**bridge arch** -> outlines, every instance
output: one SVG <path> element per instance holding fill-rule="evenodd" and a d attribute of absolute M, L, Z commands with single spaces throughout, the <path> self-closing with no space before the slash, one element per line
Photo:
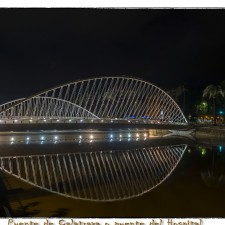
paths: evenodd
<path fill-rule="evenodd" d="M 47 99 L 52 105 L 54 101 L 69 103 L 77 107 L 77 109 L 82 109 L 90 115 L 96 118 L 129 119 L 146 119 L 154 121 L 161 121 L 171 123 L 188 123 L 182 111 L 174 100 L 164 91 L 155 85 L 141 79 L 130 77 L 117 76 L 115 77 L 100 77 L 81 80 L 66 83 L 40 92 L 26 98 L 17 101 L 13 104 L 9 104 L 8 107 L 0 108 L 0 117 L 9 117 L 16 114 L 22 117 L 26 115 L 22 112 L 27 112 L 28 108 L 31 112 L 38 108 L 44 108 L 44 101 L 40 102 L 34 100 L 39 99 Z M 57 112 L 58 117 L 65 116 L 69 113 L 66 107 L 56 109 L 60 111 Z M 40 115 L 46 117 L 53 113 L 46 110 L 46 115 Z M 78 114 L 73 114 L 74 119 L 80 117 Z"/>
<path fill-rule="evenodd" d="M 10 110 L 6 110 L 2 112 L 2 117 L 6 118 L 9 117 L 15 119 L 21 119 L 19 118 L 28 119 L 32 118 L 43 119 L 47 118 L 56 119 L 62 118 L 65 119 L 77 117 L 75 118 L 79 119 L 99 119 L 97 116 L 83 108 L 71 102 L 61 99 L 54 98 L 50 97 L 34 97 L 27 99 L 23 99 L 23 101 L 18 104 L 14 105 Z M 3 105 L 4 109 L 5 105 Z M 18 101 L 17 99 L 16 102 Z"/>

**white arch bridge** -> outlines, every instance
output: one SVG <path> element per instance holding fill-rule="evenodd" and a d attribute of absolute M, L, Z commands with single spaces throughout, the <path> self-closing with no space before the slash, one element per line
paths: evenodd
<path fill-rule="evenodd" d="M 88 79 L 75 81 L 54 87 L 25 98 L 9 102 L 0 106 L 0 121 L 5 123 L 8 121 L 19 122 L 35 122 L 40 121 L 44 122 L 63 121 L 72 122 L 77 120 L 84 121 L 110 121 L 115 120 L 128 121 L 137 120 L 146 122 L 161 123 L 167 123 L 186 124 L 187 121 L 182 111 L 173 99 L 164 91 L 158 87 L 148 82 L 137 78 L 125 77 L 99 77 Z"/>

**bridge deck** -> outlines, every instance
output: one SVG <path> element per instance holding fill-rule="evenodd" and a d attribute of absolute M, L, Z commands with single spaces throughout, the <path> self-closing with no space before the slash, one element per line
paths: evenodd
<path fill-rule="evenodd" d="M 54 130 L 52 129 L 61 130 L 66 130 L 87 129 L 99 129 L 103 130 L 120 129 L 159 129 L 180 130 L 185 130 L 190 129 L 193 127 L 189 125 L 164 124 L 134 124 L 136 123 L 125 124 L 119 123 L 121 124 L 113 123 L 90 123 L 70 123 L 72 124 L 66 123 L 55 123 L 47 124 L 41 123 L 37 123 L 35 124 L 0 124 L 0 132 L 7 131 L 23 131 L 27 130 L 31 131 L 38 130 Z"/>

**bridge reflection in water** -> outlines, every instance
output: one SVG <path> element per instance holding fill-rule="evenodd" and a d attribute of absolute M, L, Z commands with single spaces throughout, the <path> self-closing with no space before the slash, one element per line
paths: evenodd
<path fill-rule="evenodd" d="M 187 145 L 177 145 L 173 146 L 152 147 L 129 150 L 117 151 L 104 151 L 60 154 L 4 157 L 0 157 L 1 169 L 13 175 L 22 180 L 38 187 L 70 198 L 97 201 L 111 201 L 127 199 L 139 196 L 149 191 L 157 186 L 165 180 L 172 172 L 176 168 L 186 149 Z"/>

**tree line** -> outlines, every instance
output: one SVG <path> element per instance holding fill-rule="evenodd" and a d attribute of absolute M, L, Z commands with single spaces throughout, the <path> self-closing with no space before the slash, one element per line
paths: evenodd
<path fill-rule="evenodd" d="M 225 79 L 224 81 L 217 85 L 210 85 L 206 86 L 206 87 L 203 92 L 202 97 L 207 99 L 209 100 L 212 107 L 213 115 L 213 123 L 216 124 L 216 109 L 217 105 L 221 106 L 223 109 L 224 110 L 225 108 Z M 201 111 L 204 112 L 204 105 L 203 103 Z M 207 111 L 206 108 L 205 111 Z M 224 113 L 224 111 L 222 112 Z"/>

